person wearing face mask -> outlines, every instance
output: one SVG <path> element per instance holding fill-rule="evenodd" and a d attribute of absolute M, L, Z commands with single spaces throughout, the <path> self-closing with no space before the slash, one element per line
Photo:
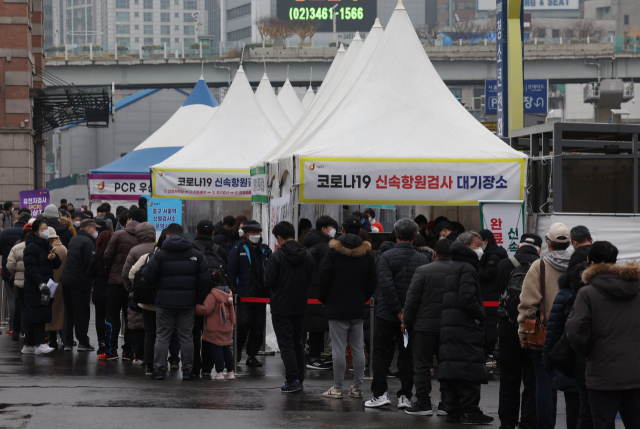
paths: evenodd
<path fill-rule="evenodd" d="M 509 258 L 505 248 L 497 244 L 493 233 L 489 230 L 483 229 L 478 232 L 483 240 L 481 246 L 483 253 L 479 263 L 478 276 L 482 292 L 483 301 L 499 301 L 501 293 L 497 280 L 498 272 L 498 264 L 503 260 Z M 486 330 L 485 353 L 488 367 L 495 367 L 497 363 L 493 356 L 497 339 L 497 307 L 486 307 L 485 312 L 487 317 Z"/>
<path fill-rule="evenodd" d="M 329 249 L 329 243 L 336 235 L 338 224 L 332 217 L 324 215 L 320 217 L 316 220 L 315 229 L 310 229 L 304 239 L 304 245 L 311 253 L 314 260 L 313 275 L 309 283 L 308 294 L 308 299 L 318 299 L 318 274 L 321 264 Z M 308 305 L 305 320 L 305 331 L 309 333 L 309 362 L 306 368 L 317 370 L 331 370 L 333 366 L 330 351 L 327 357 L 321 357 L 321 353 L 325 349 L 324 344 L 324 339 L 325 333 L 329 331 L 328 321 L 324 316 L 324 308 L 320 305 Z"/>
<path fill-rule="evenodd" d="M 262 227 L 256 220 L 245 221 L 242 227 L 244 236 L 242 240 L 232 247 L 228 257 L 227 274 L 232 285 L 236 285 L 236 293 L 241 297 L 265 298 L 269 296 L 268 291 L 264 285 L 264 274 L 268 260 L 272 252 L 268 246 L 262 243 Z M 238 344 L 237 348 L 238 354 L 235 358 L 238 362 L 246 341 L 247 349 L 246 366 L 262 367 L 262 363 L 255 359 L 262 345 L 266 321 L 266 304 L 260 303 L 239 303 L 237 307 L 236 316 L 238 335 Z"/>
<path fill-rule="evenodd" d="M 87 219 L 82 222 L 78 235 L 72 238 L 69 244 L 66 264 L 59 281 L 64 284 L 63 294 L 65 305 L 65 316 L 67 320 L 67 327 L 63 341 L 65 351 L 73 351 L 73 331 L 75 325 L 75 333 L 78 340 L 78 352 L 95 351 L 94 347 L 90 343 L 88 333 L 90 318 L 90 309 L 92 280 L 87 273 L 93 253 L 96 249 L 97 225 L 92 219 Z"/>
<path fill-rule="evenodd" d="M 364 212 L 365 217 L 367 217 L 372 229 L 373 234 L 374 233 L 384 233 L 384 229 L 381 223 L 376 221 L 375 218 L 375 211 L 371 208 L 367 208 Z"/>
<path fill-rule="evenodd" d="M 68 248 L 69 242 L 73 236 L 70 230 L 59 221 L 60 214 L 56 206 L 52 204 L 49 205 L 47 205 L 42 213 L 48 226 L 52 227 L 56 232 L 60 239 L 63 245 Z"/>
<path fill-rule="evenodd" d="M 451 241 L 456 241 L 460 233 L 454 229 L 452 225 L 447 219 L 436 224 L 435 230 L 435 234 L 441 239 L 445 238 Z"/>
<path fill-rule="evenodd" d="M 445 282 L 440 333 L 440 345 L 439 380 L 446 383 L 446 402 L 447 422 L 457 422 L 467 424 L 490 424 L 494 419 L 483 414 L 479 407 L 481 386 L 488 383 L 484 357 L 485 329 L 486 319 L 477 272 L 479 261 L 477 249 L 481 251 L 481 237 L 477 232 L 470 231 L 460 234 L 457 241 L 452 243 L 449 249 L 452 260 Z"/>
<path fill-rule="evenodd" d="M 53 281 L 59 284 L 53 297 L 52 312 L 52 322 L 45 325 L 45 330 L 50 333 L 49 346 L 56 350 L 58 349 L 57 336 L 57 332 L 64 330 L 65 312 L 63 286 L 59 279 L 66 265 L 67 250 L 62 244 L 54 229 L 49 226 L 49 241 L 57 255 L 59 256 L 62 262 L 61 266 L 54 271 Z"/>
<path fill-rule="evenodd" d="M 3 208 L 5 209 L 0 212 L 0 231 L 4 230 L 4 229 L 13 227 L 15 223 L 14 220 L 13 207 L 13 203 L 9 201 L 5 202 Z"/>

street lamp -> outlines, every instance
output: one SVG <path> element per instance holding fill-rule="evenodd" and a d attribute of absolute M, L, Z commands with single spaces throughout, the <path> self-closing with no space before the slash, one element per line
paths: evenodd
<path fill-rule="evenodd" d="M 197 10 L 192 13 L 192 17 L 194 18 L 195 22 L 195 36 L 196 44 L 198 41 L 198 17 L 200 13 L 200 11 L 197 11 Z"/>

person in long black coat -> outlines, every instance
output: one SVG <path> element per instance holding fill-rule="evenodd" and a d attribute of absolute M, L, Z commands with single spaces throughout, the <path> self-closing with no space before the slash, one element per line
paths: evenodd
<path fill-rule="evenodd" d="M 476 252 L 460 241 L 451 243 L 450 252 L 453 261 L 449 269 L 445 284 L 445 293 L 443 299 L 443 309 L 441 322 L 439 380 L 447 383 L 447 422 L 476 422 L 486 420 L 489 424 L 493 419 L 483 415 L 479 408 L 481 384 L 488 384 L 485 364 L 484 347 L 486 317 L 483 306 L 477 271 L 479 260 Z"/>
<path fill-rule="evenodd" d="M 24 321 L 25 327 L 25 337 L 23 353 L 47 353 L 54 350 L 45 344 L 45 324 L 51 322 L 52 318 L 51 300 L 44 305 L 41 301 L 42 292 L 40 290 L 40 284 L 47 284 L 49 280 L 53 278 L 54 270 L 60 267 L 62 262 L 59 256 L 52 252 L 53 248 L 48 239 L 48 225 L 42 220 L 36 220 L 33 224 L 33 230 L 26 240 L 26 246 L 23 259 L 25 268 L 24 295 L 25 307 Z"/>
<path fill-rule="evenodd" d="M 498 281 L 498 264 L 503 260 L 509 258 L 506 249 L 496 243 L 493 233 L 488 230 L 482 230 L 478 232 L 482 236 L 484 243 L 484 253 L 479 262 L 478 276 L 482 293 L 483 301 L 488 301 L 495 302 L 499 301 L 501 294 L 500 287 Z M 485 307 L 486 320 L 485 339 L 485 355 L 487 359 L 487 364 L 495 367 L 495 360 L 493 357 L 497 340 L 497 307 Z"/>

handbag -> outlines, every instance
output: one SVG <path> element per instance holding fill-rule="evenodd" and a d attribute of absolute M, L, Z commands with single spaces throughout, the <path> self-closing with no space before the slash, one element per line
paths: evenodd
<path fill-rule="evenodd" d="M 527 310 L 527 317 L 524 324 L 524 330 L 527 335 L 527 343 L 535 349 L 537 348 L 541 349 L 544 345 L 546 336 L 545 305 L 545 289 L 546 284 L 545 273 L 545 265 L 543 259 L 540 262 L 540 281 L 542 300 L 538 313 L 531 309 Z"/>
<path fill-rule="evenodd" d="M 549 358 L 555 368 L 568 378 L 575 378 L 575 367 L 574 363 L 575 357 L 575 353 L 569 342 L 565 331 L 563 334 L 554 346 L 549 354 Z"/>

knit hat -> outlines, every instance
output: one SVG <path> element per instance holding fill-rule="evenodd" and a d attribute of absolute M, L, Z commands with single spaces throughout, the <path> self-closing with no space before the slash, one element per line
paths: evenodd
<path fill-rule="evenodd" d="M 442 221 L 437 224 L 435 229 L 435 233 L 438 234 L 444 230 L 444 229 L 451 230 L 451 224 L 447 221 Z"/>
<path fill-rule="evenodd" d="M 49 235 L 49 239 L 55 238 L 59 238 L 59 237 L 56 232 L 54 228 L 50 227 L 48 227 Z"/>
<path fill-rule="evenodd" d="M 56 218 L 56 220 L 59 216 L 59 213 L 57 207 L 53 204 L 48 204 L 50 205 L 46 206 L 43 212 L 44 217 L 50 219 Z"/>
<path fill-rule="evenodd" d="M 209 220 L 201 220 L 197 225 L 196 229 L 198 233 L 205 235 L 211 235 L 214 231 L 214 223 Z"/>
<path fill-rule="evenodd" d="M 86 219 L 81 222 L 80 228 L 92 227 L 96 227 L 97 228 L 98 226 L 94 220 L 92 219 Z"/>
<path fill-rule="evenodd" d="M 361 228 L 362 223 L 358 217 L 356 216 L 348 216 L 343 219 L 342 226 L 344 228 L 345 232 L 349 233 L 358 234 L 358 233 Z"/>
<path fill-rule="evenodd" d="M 254 220 L 250 220 L 243 224 L 242 229 L 245 233 L 250 232 L 262 232 L 262 229 L 261 224 Z"/>
<path fill-rule="evenodd" d="M 23 230 L 23 231 L 28 230 L 32 230 L 32 223 L 28 223 L 24 225 Z"/>
<path fill-rule="evenodd" d="M 551 241 L 561 243 L 565 243 L 570 242 L 570 232 L 566 225 L 562 223 L 553 223 L 550 227 L 547 233 L 547 238 Z"/>
<path fill-rule="evenodd" d="M 526 233 L 521 236 L 520 244 L 528 244 L 533 245 L 539 248 L 542 246 L 542 239 L 539 235 L 532 233 Z"/>

